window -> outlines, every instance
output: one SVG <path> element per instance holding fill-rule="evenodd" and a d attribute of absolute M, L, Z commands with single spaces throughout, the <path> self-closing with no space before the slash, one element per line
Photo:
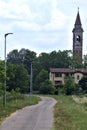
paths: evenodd
<path fill-rule="evenodd" d="M 57 84 L 61 84 L 63 82 L 61 81 L 55 81 L 56 86 Z"/>
<path fill-rule="evenodd" d="M 80 36 L 78 34 L 76 37 L 76 41 L 80 42 Z"/>
<path fill-rule="evenodd" d="M 77 80 L 81 79 L 80 78 L 79 74 L 78 76 L 77 74 Z"/>
<path fill-rule="evenodd" d="M 60 73 L 55 73 L 55 77 L 62 77 L 62 74 Z"/>

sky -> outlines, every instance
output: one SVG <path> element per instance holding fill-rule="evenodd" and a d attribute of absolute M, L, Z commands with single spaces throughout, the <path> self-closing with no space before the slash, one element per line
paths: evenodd
<path fill-rule="evenodd" d="M 23 48 L 28 49 L 37 53 L 37 55 L 38 55 L 43 52 L 49 53 L 55 50 L 57 51 L 59 50 L 63 51 L 64 50 L 72 50 L 72 31 L 74 27 L 75 22 L 78 10 L 78 6 L 79 8 L 80 16 L 82 24 L 83 30 L 84 28 L 83 41 L 83 55 L 87 53 L 87 12 L 86 14 L 87 6 L 87 0 L 0 0 L 0 59 L 4 59 L 4 46 L 5 40 L 4 35 L 7 33 L 14 33 L 12 34 L 7 36 L 6 39 L 6 48 L 7 54 L 11 51 L 15 49 L 19 50 Z"/>

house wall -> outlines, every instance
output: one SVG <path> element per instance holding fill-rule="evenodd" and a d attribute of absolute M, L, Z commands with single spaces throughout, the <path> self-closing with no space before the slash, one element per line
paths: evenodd
<path fill-rule="evenodd" d="M 78 72 L 73 74 L 69 74 L 68 73 L 68 76 L 64 73 L 61 73 L 61 76 L 56 76 L 56 73 L 51 73 L 50 71 L 50 79 L 53 83 L 54 85 L 57 84 L 61 83 L 64 84 L 66 79 L 68 78 L 69 75 L 71 75 L 74 79 L 74 80 L 77 85 L 79 81 L 79 79 L 80 81 L 83 76 L 83 74 Z"/>
<path fill-rule="evenodd" d="M 50 80 L 54 83 L 52 84 L 56 84 L 60 83 L 64 84 L 65 73 L 64 75 L 62 72 L 61 76 L 56 76 L 56 74 L 55 73 L 51 73 L 50 71 Z"/>
<path fill-rule="evenodd" d="M 76 85 L 77 83 L 78 85 L 79 79 L 80 81 L 83 76 L 83 74 L 81 73 L 74 73 L 74 78 Z"/>

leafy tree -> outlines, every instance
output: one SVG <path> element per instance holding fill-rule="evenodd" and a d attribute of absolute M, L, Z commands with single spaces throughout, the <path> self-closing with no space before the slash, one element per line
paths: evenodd
<path fill-rule="evenodd" d="M 23 65 L 24 64 L 26 53 L 26 49 L 22 48 L 19 52 L 20 61 Z"/>
<path fill-rule="evenodd" d="M 20 92 L 25 93 L 27 93 L 29 90 L 29 83 L 30 79 L 27 71 L 24 67 L 23 65 L 18 65 L 8 64 L 7 70 L 8 82 L 7 80 L 8 90 L 11 91 L 12 89 L 15 90 L 18 88 L 20 89 Z"/>
<path fill-rule="evenodd" d="M 45 79 L 45 81 L 41 83 L 41 85 L 39 89 L 39 92 L 42 94 L 54 94 L 55 88 L 52 83 L 52 82 L 47 79 L 46 81 Z"/>
<path fill-rule="evenodd" d="M 9 53 L 7 56 L 7 61 L 14 64 L 19 64 L 20 63 L 20 59 L 18 50 L 16 49 L 10 52 Z"/>
<path fill-rule="evenodd" d="M 64 94 L 64 88 L 63 90 L 64 85 L 61 83 L 56 85 L 55 86 L 55 93 L 56 95 L 60 94 Z"/>
<path fill-rule="evenodd" d="M 59 50 L 58 52 L 54 51 L 50 53 L 50 67 L 57 68 L 68 68 L 69 67 L 71 60 L 71 56 L 70 58 L 71 51 L 69 50 L 61 51 Z"/>
<path fill-rule="evenodd" d="M 83 76 L 83 77 L 79 82 L 79 86 L 81 90 L 82 91 L 86 93 L 87 93 L 87 76 Z"/>
<path fill-rule="evenodd" d="M 0 60 L 0 96 L 2 94 L 4 85 L 4 62 Z"/>
<path fill-rule="evenodd" d="M 10 54 L 7 55 L 7 59 L 8 63 L 11 62 L 9 63 L 16 64 L 23 64 L 28 71 L 30 75 L 30 65 L 33 60 L 35 60 L 36 56 L 36 53 L 27 49 L 22 48 L 19 52 L 17 49 L 16 49 L 8 53 Z"/>
<path fill-rule="evenodd" d="M 64 87 L 64 91 L 66 95 L 70 95 L 74 93 L 75 87 L 74 79 L 70 76 L 66 79 Z"/>
<path fill-rule="evenodd" d="M 36 53 L 27 49 L 26 49 L 24 61 L 24 63 L 23 63 L 25 67 L 28 71 L 29 75 L 30 74 L 30 70 L 31 62 L 33 62 L 36 58 Z"/>
<path fill-rule="evenodd" d="M 87 54 L 85 55 L 84 56 L 84 68 L 87 68 Z"/>
<path fill-rule="evenodd" d="M 76 56 L 72 57 L 72 61 L 71 59 L 72 65 L 71 63 L 72 68 L 83 68 L 83 64 L 81 59 L 78 55 L 74 55 Z"/>
<path fill-rule="evenodd" d="M 41 53 L 37 58 L 37 62 L 38 66 L 37 66 L 39 71 L 43 70 L 41 69 L 48 70 L 49 69 L 50 61 L 49 54 L 47 53 Z"/>
<path fill-rule="evenodd" d="M 47 71 L 43 69 L 42 69 L 36 77 L 35 84 L 35 91 L 37 89 L 38 91 L 40 87 L 43 82 L 49 78 L 48 73 L 48 71 Z"/>

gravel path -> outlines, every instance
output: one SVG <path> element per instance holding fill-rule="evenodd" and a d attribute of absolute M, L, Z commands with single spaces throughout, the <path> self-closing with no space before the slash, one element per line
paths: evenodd
<path fill-rule="evenodd" d="M 56 101 L 55 99 L 47 97 L 42 97 L 41 96 L 42 100 L 39 104 L 31 106 L 29 106 L 17 111 L 17 112 L 14 113 L 4 121 L 0 127 L 0 130 L 51 130 L 53 123 L 53 106 L 55 105 Z"/>

